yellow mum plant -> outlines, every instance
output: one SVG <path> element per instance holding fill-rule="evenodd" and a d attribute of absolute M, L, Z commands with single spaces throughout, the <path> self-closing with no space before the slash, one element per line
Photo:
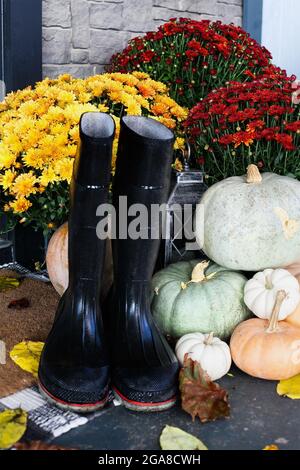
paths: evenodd
<path fill-rule="evenodd" d="M 115 164 L 120 117 L 124 114 L 151 116 L 173 129 L 178 137 L 174 148 L 181 148 L 184 144 L 181 134 L 181 123 L 187 116 L 187 110 L 181 107 L 168 96 L 166 85 L 152 80 L 146 73 L 134 72 L 130 74 L 115 73 L 98 75 L 82 79 L 76 79 L 68 75 L 62 75 L 56 79 L 47 78 L 31 87 L 7 95 L 6 99 L 0 104 L 0 215 L 5 214 L 9 225 L 13 226 L 18 222 L 31 223 L 34 228 L 41 228 L 45 234 L 66 220 L 68 213 L 69 187 L 79 136 L 78 123 L 83 112 L 98 111 L 110 113 L 116 122 L 116 137 L 114 145 L 112 172 Z"/>

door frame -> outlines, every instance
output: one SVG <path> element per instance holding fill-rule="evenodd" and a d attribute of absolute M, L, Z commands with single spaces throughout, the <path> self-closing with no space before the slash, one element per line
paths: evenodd
<path fill-rule="evenodd" d="M 251 36 L 254 39 L 261 44 L 262 32 L 262 28 L 263 6 L 263 0 L 243 0 L 243 27 Z"/>
<path fill-rule="evenodd" d="M 0 43 L 1 57 L 0 61 L 1 71 L 1 78 L 4 82 L 6 87 L 6 92 L 14 91 L 33 84 L 42 79 L 42 0 L 0 0 L 1 10 L 1 28 Z"/>

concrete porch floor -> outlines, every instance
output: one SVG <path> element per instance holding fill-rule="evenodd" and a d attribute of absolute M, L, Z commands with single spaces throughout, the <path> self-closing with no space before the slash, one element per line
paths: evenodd
<path fill-rule="evenodd" d="M 159 413 L 138 413 L 127 411 L 123 406 L 109 407 L 102 412 L 100 416 L 85 425 L 75 429 L 53 441 L 57 444 L 84 449 L 105 450 L 159 450 L 159 435 L 166 424 L 178 427 L 200 438 L 210 450 L 259 450 L 270 444 L 275 444 L 282 450 L 300 450 L 300 401 L 278 396 L 276 392 L 276 382 L 255 379 L 233 368 L 234 377 L 227 376 L 220 381 L 221 385 L 228 390 L 232 416 L 228 419 L 202 424 L 197 420 L 193 423 L 191 417 L 182 410 L 179 405 L 171 410 Z"/>

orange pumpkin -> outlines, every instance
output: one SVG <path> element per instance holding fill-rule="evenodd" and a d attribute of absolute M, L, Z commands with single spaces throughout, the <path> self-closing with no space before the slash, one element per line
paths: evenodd
<path fill-rule="evenodd" d="M 286 321 L 291 324 L 295 326 L 300 328 L 300 302 L 299 304 L 293 313 L 286 318 Z M 289 272 L 296 277 L 300 285 L 300 262 L 297 262 L 285 268 Z"/>
<path fill-rule="evenodd" d="M 300 261 L 295 263 L 294 263 L 290 265 L 285 268 L 284 268 L 297 278 L 297 279 L 300 284 Z"/>
<path fill-rule="evenodd" d="M 264 379 L 275 380 L 287 379 L 300 373 L 300 364 L 298 351 L 300 339 L 300 329 L 290 324 L 286 321 L 282 321 L 278 322 L 278 316 L 281 304 L 286 296 L 285 291 L 281 290 L 278 293 L 270 321 L 257 318 L 250 319 L 241 323 L 234 331 L 230 343 L 230 347 L 233 361 L 243 371 L 252 376 Z"/>
<path fill-rule="evenodd" d="M 57 229 L 50 239 L 46 256 L 46 264 L 50 280 L 57 292 L 62 295 L 67 288 L 69 280 L 68 267 L 68 225 L 67 222 Z M 103 279 L 101 293 L 101 297 L 105 298 L 112 284 L 113 278 L 113 274 L 112 253 L 110 240 L 107 240 L 106 253 L 103 272 Z"/>

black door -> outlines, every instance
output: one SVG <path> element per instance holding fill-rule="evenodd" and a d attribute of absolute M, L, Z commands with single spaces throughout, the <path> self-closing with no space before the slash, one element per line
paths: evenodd
<path fill-rule="evenodd" d="M 23 88 L 34 83 L 42 79 L 42 0 L 0 0 L 1 17 L 0 24 L 0 101 L 4 98 L 5 93 Z M 41 258 L 41 250 L 43 246 L 43 239 L 42 235 L 34 232 L 29 228 L 23 229 L 23 226 L 18 226 L 16 232 L 16 257 L 18 262 L 24 265 L 32 268 L 34 261 Z M 11 249 L 4 249 L 0 251 L 0 264 L 11 261 Z M 4 221 L 0 220 L 0 231 Z"/>
<path fill-rule="evenodd" d="M 16 90 L 32 84 L 41 79 L 42 75 L 42 0 L 0 0 L 1 8 L 1 29 L 0 42 L 1 56 L 0 60 L 1 70 L 1 80 L 5 82 L 7 92 Z"/>

